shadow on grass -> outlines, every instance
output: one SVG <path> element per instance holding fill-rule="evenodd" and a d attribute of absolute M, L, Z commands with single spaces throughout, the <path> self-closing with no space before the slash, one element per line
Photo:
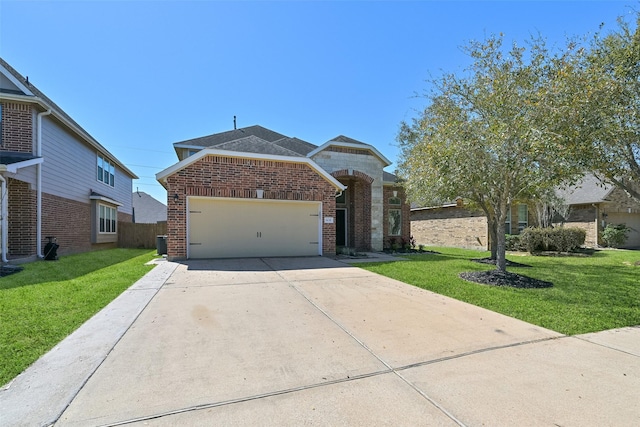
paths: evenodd
<path fill-rule="evenodd" d="M 151 253 L 149 249 L 109 249 L 78 254 L 62 256 L 56 261 L 47 261 L 41 260 L 23 264 L 24 270 L 18 273 L 0 278 L 0 291 L 14 288 L 37 285 L 44 283 L 72 280 L 102 269 L 112 267 L 136 257 Z"/>

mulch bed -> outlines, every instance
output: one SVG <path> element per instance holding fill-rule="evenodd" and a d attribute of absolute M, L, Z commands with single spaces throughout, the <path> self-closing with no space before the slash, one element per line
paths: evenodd
<path fill-rule="evenodd" d="M 23 270 L 23 267 L 19 266 L 10 265 L 6 265 L 0 266 L 0 277 L 2 277 L 19 272 Z"/>
<path fill-rule="evenodd" d="M 548 288 L 553 286 L 552 283 L 509 272 L 496 270 L 491 270 L 489 271 L 465 272 L 458 274 L 462 279 L 476 283 L 497 286 L 507 286 L 517 288 L 533 289 L 538 288 Z"/>
<path fill-rule="evenodd" d="M 472 262 L 474 262 L 486 264 L 496 265 L 496 261 L 495 259 L 487 258 L 482 258 L 480 259 L 471 259 Z M 506 260 L 506 266 L 509 267 L 532 267 L 529 265 L 523 264 L 515 262 L 508 260 Z"/>

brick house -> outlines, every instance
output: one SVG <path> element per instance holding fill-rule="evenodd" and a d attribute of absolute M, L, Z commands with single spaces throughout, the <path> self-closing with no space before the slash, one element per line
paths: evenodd
<path fill-rule="evenodd" d="M 157 179 L 167 190 L 167 252 L 170 259 L 199 258 L 318 255 L 334 255 L 338 247 L 347 247 L 362 251 L 382 250 L 391 238 L 409 240 L 409 210 L 404 191 L 395 176 L 382 170 L 391 163 L 373 146 L 341 135 L 320 146 L 286 136 L 260 126 L 251 126 L 180 142 L 174 144 L 179 162 L 157 174 Z"/>
<path fill-rule="evenodd" d="M 132 180 L 137 177 L 54 103 L 0 57 L 0 183 L 2 190 L 1 248 L 3 261 L 18 259 L 33 259 L 44 256 L 43 252 L 48 236 L 56 237 L 60 254 L 79 252 L 110 247 L 117 245 L 117 221 L 131 221 L 132 209 Z"/>
<path fill-rule="evenodd" d="M 625 224 L 631 228 L 625 247 L 630 248 L 640 248 L 640 204 L 628 196 L 620 189 L 611 185 L 603 185 L 592 175 L 586 175 L 579 183 L 572 187 L 556 192 L 569 207 L 569 214 L 564 223 L 564 227 L 577 227 L 586 230 L 585 245 L 593 247 L 602 245 L 601 232 L 607 224 Z M 454 203 L 431 207 L 415 207 L 411 209 L 411 233 L 419 244 L 468 248 L 488 249 L 488 223 L 482 211 L 471 209 L 465 205 L 461 198 Z M 513 203 L 507 223 L 508 234 L 518 234 L 527 226 L 536 226 L 538 222 L 533 207 L 525 203 Z"/>

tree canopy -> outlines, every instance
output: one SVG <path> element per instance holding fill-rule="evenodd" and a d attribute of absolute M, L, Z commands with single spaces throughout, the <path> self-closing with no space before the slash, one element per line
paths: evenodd
<path fill-rule="evenodd" d="M 465 49 L 472 59 L 472 65 L 463 76 L 450 73 L 432 81 L 433 89 L 427 97 L 427 107 L 409 123 L 403 122 L 398 135 L 401 151 L 399 172 L 406 180 L 407 191 L 414 202 L 425 204 L 461 197 L 474 202 L 484 211 L 489 223 L 490 237 L 495 244 L 492 248 L 498 270 L 505 270 L 505 222 L 510 204 L 515 201 L 535 198 L 554 187 L 577 178 L 581 173 L 581 167 L 561 154 L 567 145 L 578 146 L 578 140 L 591 130 L 577 124 L 591 119 L 575 103 L 584 101 L 573 93 L 577 80 L 567 80 L 566 75 L 578 75 L 581 63 L 571 44 L 566 51 L 553 54 L 547 49 L 543 38 L 533 38 L 526 48 L 513 43 L 509 49 L 504 49 L 504 36 L 498 35 L 481 42 L 471 42 Z"/>
<path fill-rule="evenodd" d="M 630 196 L 640 202 L 640 27 L 640 13 L 637 13 L 635 31 L 629 23 L 622 19 L 618 20 L 618 29 L 607 34 L 599 33 L 591 40 L 588 53 L 583 57 L 578 75 L 579 94 L 583 97 L 593 119 L 599 122 L 599 128 L 573 148 L 572 154 L 581 159 L 586 168 L 593 171 L 601 180 L 610 182 L 623 189 Z"/>

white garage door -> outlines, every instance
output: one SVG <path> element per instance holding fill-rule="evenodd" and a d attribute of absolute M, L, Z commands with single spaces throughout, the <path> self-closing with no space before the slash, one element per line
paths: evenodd
<path fill-rule="evenodd" d="M 315 202 L 202 198 L 189 197 L 188 202 L 188 257 L 193 259 L 198 258 L 264 257 L 273 256 L 302 256 L 321 255 L 321 202 Z"/>
<path fill-rule="evenodd" d="M 622 247 L 633 248 L 640 248 L 640 214 L 614 213 L 609 213 L 606 220 L 608 223 L 617 224 L 623 223 L 632 229 L 631 230 L 628 235 L 628 238 L 626 242 Z"/>

